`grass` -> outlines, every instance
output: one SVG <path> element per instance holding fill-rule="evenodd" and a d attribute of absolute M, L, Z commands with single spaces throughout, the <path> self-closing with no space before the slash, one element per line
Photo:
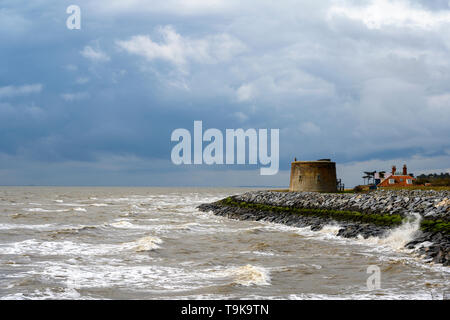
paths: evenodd
<path fill-rule="evenodd" d="M 403 220 L 401 216 L 396 214 L 392 215 L 388 214 L 364 214 L 360 212 L 353 211 L 322 209 L 298 208 L 293 207 L 277 206 L 244 202 L 236 202 L 230 197 L 229 197 L 221 201 L 221 205 L 229 206 L 252 209 L 262 211 L 293 214 L 305 216 L 312 216 L 329 218 L 340 221 L 351 221 L 367 223 L 383 226 L 396 226 L 401 224 Z"/>
<path fill-rule="evenodd" d="M 354 211 L 341 210 L 321 209 L 300 208 L 281 206 L 274 206 L 262 204 L 235 201 L 232 197 L 229 197 L 219 201 L 222 205 L 256 210 L 261 211 L 280 213 L 285 213 L 306 216 L 324 217 L 339 221 L 350 221 L 374 224 L 375 225 L 393 227 L 401 225 L 406 219 L 397 214 L 365 213 Z M 442 220 L 425 219 L 421 221 L 420 229 L 424 231 L 433 232 L 440 232 L 444 234 L 450 234 L 450 222 Z"/>
<path fill-rule="evenodd" d="M 450 222 L 441 220 L 432 220 L 426 219 L 428 220 L 422 220 L 421 225 L 421 229 L 424 231 L 436 232 L 440 232 L 446 234 L 450 234 Z"/>

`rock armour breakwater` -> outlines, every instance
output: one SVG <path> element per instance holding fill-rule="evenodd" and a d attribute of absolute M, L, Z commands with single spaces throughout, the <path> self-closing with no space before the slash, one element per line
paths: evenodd
<path fill-rule="evenodd" d="M 211 211 L 217 215 L 240 220 L 249 220 L 274 222 L 296 227 L 311 227 L 312 231 L 320 230 L 324 225 L 336 223 L 341 227 L 337 235 L 348 238 L 361 236 L 365 238 L 372 237 L 384 237 L 394 228 L 406 223 L 417 222 L 418 228 L 413 234 L 411 239 L 404 246 L 409 249 L 413 249 L 425 259 L 448 266 L 450 265 L 450 191 L 414 190 L 380 190 L 362 194 L 347 194 L 329 193 L 256 191 L 233 196 L 210 204 L 203 204 L 198 207 L 201 211 Z"/>

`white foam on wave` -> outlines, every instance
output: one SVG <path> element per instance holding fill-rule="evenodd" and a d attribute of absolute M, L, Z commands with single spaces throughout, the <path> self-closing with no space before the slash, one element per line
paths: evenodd
<path fill-rule="evenodd" d="M 30 239 L 22 241 L 4 244 L 0 244 L 0 251 L 3 254 L 19 255 L 26 254 L 41 255 L 45 256 L 47 255 L 52 256 L 56 255 L 69 256 L 86 256 L 109 255 L 117 254 L 117 250 L 121 249 L 121 245 L 109 244 L 96 244 L 78 243 L 70 241 L 39 241 L 35 239 Z"/>
<path fill-rule="evenodd" d="M 152 226 L 152 229 L 159 233 L 178 232 L 187 232 L 185 231 L 191 232 L 189 231 L 195 232 L 199 234 L 204 232 L 201 232 L 206 230 L 210 231 L 210 227 L 196 223 L 184 223 L 182 224 L 164 224 L 156 225 Z"/>
<path fill-rule="evenodd" d="M 81 230 L 94 229 L 100 226 L 95 225 L 71 225 L 49 224 L 0 224 L 0 230 L 6 230 L 25 229 L 43 231 L 58 231 L 63 232 L 69 230 L 75 230 L 73 231 Z"/>
<path fill-rule="evenodd" d="M 90 206 L 99 207 L 105 207 L 109 206 L 108 204 L 104 203 L 92 203 L 94 204 L 90 204 Z"/>
<path fill-rule="evenodd" d="M 265 230 L 274 232 L 285 232 L 294 233 L 302 237 L 308 238 L 321 241 L 337 240 L 340 241 L 348 241 L 348 239 L 343 238 L 336 236 L 341 227 L 337 224 L 331 224 L 323 226 L 322 229 L 315 231 L 311 230 L 311 226 L 299 227 L 289 226 L 277 223 L 267 222 L 262 222 L 266 225 L 262 228 Z"/>
<path fill-rule="evenodd" d="M 157 233 L 180 232 L 192 231 L 195 232 L 200 232 L 205 230 L 209 232 L 215 232 L 210 228 L 194 222 L 178 224 L 176 223 L 173 224 L 165 223 L 160 219 L 145 219 L 145 222 L 161 222 L 161 224 L 139 224 L 131 223 L 129 219 L 125 218 L 126 219 L 118 219 L 114 222 L 110 223 L 109 225 L 115 228 L 135 230 L 150 231 Z"/>
<path fill-rule="evenodd" d="M 134 225 L 128 221 L 123 220 L 119 220 L 121 221 L 114 222 L 110 224 L 112 226 L 116 228 L 133 228 Z"/>
<path fill-rule="evenodd" d="M 389 231 L 385 237 L 370 237 L 366 239 L 360 235 L 356 238 L 344 238 L 337 236 L 338 233 L 342 226 L 335 224 L 326 225 L 321 229 L 313 232 L 309 226 L 304 228 L 294 227 L 271 223 L 265 227 L 268 230 L 291 232 L 295 232 L 301 235 L 314 239 L 327 241 L 332 240 L 344 243 L 356 243 L 373 246 L 379 251 L 396 251 L 409 252 L 413 251 L 403 247 L 413 239 L 414 235 L 420 228 L 421 217 L 419 214 L 415 213 L 400 226 Z"/>
<path fill-rule="evenodd" d="M 254 251 L 250 252 L 256 255 L 265 256 L 274 256 L 276 255 L 272 252 L 260 251 Z"/>
<path fill-rule="evenodd" d="M 109 202 L 129 202 L 136 201 L 136 199 L 131 199 L 133 198 L 124 197 L 126 198 L 110 198 L 104 199 L 104 201 Z"/>
<path fill-rule="evenodd" d="M 132 223 L 128 220 L 124 219 L 121 219 L 109 224 L 111 226 L 115 228 L 124 229 L 138 230 L 149 231 L 158 231 L 161 229 L 169 228 L 167 226 L 161 225 L 154 225 L 136 224 Z"/>
<path fill-rule="evenodd" d="M 116 221 L 109 224 L 111 226 L 115 228 L 124 229 L 141 230 L 148 231 L 153 230 L 157 230 L 158 228 L 162 228 L 165 226 L 159 225 L 153 225 L 135 224 L 126 219 L 119 219 L 121 220 L 116 220 Z"/>
<path fill-rule="evenodd" d="M 96 299 L 88 296 L 82 296 L 76 289 L 72 288 L 58 288 L 57 290 L 53 290 L 48 288 L 41 290 L 35 290 L 29 293 L 17 293 L 4 296 L 0 298 L 2 300 L 71 300 L 75 299 L 78 300 L 80 299 L 87 300 Z"/>
<path fill-rule="evenodd" d="M 159 266 L 146 264 L 144 265 L 125 265 L 121 262 L 111 260 L 109 263 L 100 261 L 93 264 L 75 264 L 64 262 L 47 262 L 37 265 L 27 274 L 40 276 L 44 278 L 55 280 L 65 286 L 77 289 L 86 288 L 103 288 L 116 287 L 120 286 L 148 292 L 152 291 L 157 292 L 170 290 L 172 292 L 179 290 L 193 290 L 214 284 L 214 279 L 218 278 L 217 274 L 213 275 L 202 270 L 193 270 L 177 267 Z"/>
<path fill-rule="evenodd" d="M 84 208 L 78 207 L 76 208 L 75 208 L 72 210 L 79 212 L 86 212 L 88 211 Z"/>
<path fill-rule="evenodd" d="M 41 230 L 51 230 L 55 228 L 55 225 L 51 224 L 34 224 L 36 225 L 28 224 L 0 224 L 0 230 L 7 230 L 22 229 Z"/>
<path fill-rule="evenodd" d="M 58 205 L 62 206 L 77 207 L 83 207 L 88 206 L 87 204 L 77 203 L 62 203 Z"/>
<path fill-rule="evenodd" d="M 44 213 L 51 212 L 67 212 L 71 210 L 67 209 L 51 209 L 35 208 L 28 208 L 30 209 L 25 209 L 25 211 L 32 212 L 46 212 Z"/>
<path fill-rule="evenodd" d="M 160 238 L 152 236 L 146 236 L 135 241 L 126 243 L 123 244 L 123 247 L 128 249 L 132 249 L 136 251 L 137 252 L 149 251 L 154 250 L 159 248 L 161 247 L 157 244 L 162 244 L 163 242 Z"/>
<path fill-rule="evenodd" d="M 306 231 L 306 232 L 310 231 L 310 227 L 303 227 L 305 228 L 299 227 L 295 227 L 277 223 L 269 222 L 261 222 L 265 224 L 262 228 L 268 231 L 287 232 L 300 233 L 298 232 Z"/>
<path fill-rule="evenodd" d="M 131 210 L 135 211 L 139 211 L 140 212 L 144 210 L 146 210 L 146 209 L 141 207 L 140 204 L 132 204 L 129 206 Z"/>
<path fill-rule="evenodd" d="M 332 225 L 324 225 L 322 229 L 318 230 L 318 232 L 323 234 L 336 236 L 341 228 L 342 228 L 341 226 L 334 224 L 330 224 Z"/>
<path fill-rule="evenodd" d="M 259 285 L 263 286 L 270 285 L 270 278 L 269 271 L 262 267 L 252 266 L 254 265 L 246 264 L 248 265 L 237 267 L 227 268 L 224 272 L 226 275 L 233 278 L 233 283 L 244 286 Z"/>

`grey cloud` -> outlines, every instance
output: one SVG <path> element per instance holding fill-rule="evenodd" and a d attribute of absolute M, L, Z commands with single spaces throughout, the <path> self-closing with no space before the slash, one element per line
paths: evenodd
<path fill-rule="evenodd" d="M 80 1 L 83 23 L 80 32 L 65 29 L 65 5 L 70 2 L 7 2 L 8 11 L 39 28 L 39 33 L 28 31 L 20 21 L 11 25 L 22 35 L 13 42 L 2 41 L 0 76 L 9 81 L 0 85 L 0 123 L 3 137 L 0 152 L 10 157 L 3 161 L 13 181 L 15 157 L 21 157 L 20 163 L 31 177 L 37 177 L 37 162 L 57 167 L 62 177 L 52 183 L 63 183 L 65 175 L 74 181 L 80 166 L 101 172 L 107 184 L 117 181 L 142 182 L 136 175 L 127 179 L 127 172 L 138 166 L 153 173 L 159 172 L 158 180 L 169 184 L 181 172 L 202 172 L 201 177 L 224 176 L 227 168 L 175 168 L 167 162 L 170 157 L 170 132 L 179 127 L 190 129 L 194 120 L 202 120 L 207 128 L 280 128 L 281 169 L 285 174 L 294 155 L 299 159 L 332 158 L 347 169 L 342 172 L 352 184 L 354 172 L 373 166 L 389 166 L 391 161 L 410 161 L 417 170 L 449 168 L 449 160 L 444 151 L 449 149 L 450 39 L 446 33 L 448 11 L 441 2 L 392 1 L 402 12 L 370 20 L 365 14 L 374 1 L 245 1 L 198 1 L 164 1 Z M 423 12 L 426 20 L 422 25 L 416 13 Z M 251 174 L 247 178 L 256 183 L 263 183 Z M 115 163 L 108 163 L 104 157 L 116 158 Z M 404 17 L 411 17 L 413 23 L 406 23 Z M 243 168 L 237 168 L 236 180 Z M 47 12 L 36 16 L 33 12 Z M 332 8 L 341 8 L 332 14 Z"/>
<path fill-rule="evenodd" d="M 27 95 L 35 93 L 39 93 L 41 92 L 43 88 L 43 84 L 26 84 L 28 85 L 23 85 L 15 86 L 11 85 L 2 87 L 0 87 L 0 98 L 7 98 L 16 96 Z"/>

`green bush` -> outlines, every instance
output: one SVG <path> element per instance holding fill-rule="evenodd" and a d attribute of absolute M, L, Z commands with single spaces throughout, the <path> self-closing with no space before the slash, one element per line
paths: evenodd
<path fill-rule="evenodd" d="M 440 220 L 425 220 L 421 221 L 421 230 L 425 231 L 434 232 L 440 232 L 446 234 L 450 234 L 450 222 L 443 222 L 445 221 L 438 219 Z"/>

